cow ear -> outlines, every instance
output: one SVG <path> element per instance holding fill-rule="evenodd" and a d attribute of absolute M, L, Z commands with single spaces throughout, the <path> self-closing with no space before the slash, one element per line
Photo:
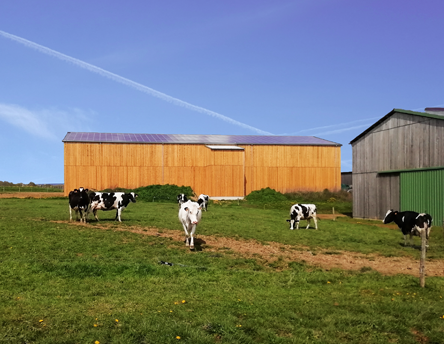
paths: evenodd
<path fill-rule="evenodd" d="M 292 220 L 287 219 L 286 222 L 290 222 Z"/>

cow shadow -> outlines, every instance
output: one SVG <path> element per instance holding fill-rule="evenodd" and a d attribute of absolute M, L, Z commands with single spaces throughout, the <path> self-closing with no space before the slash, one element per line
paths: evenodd
<path fill-rule="evenodd" d="M 207 243 L 205 242 L 207 241 L 203 241 L 205 240 L 199 238 L 195 238 L 194 241 L 194 249 L 189 251 L 197 252 L 201 252 L 205 249 L 201 246 Z"/>
<path fill-rule="evenodd" d="M 414 245 L 409 245 L 405 246 L 404 243 L 399 243 L 399 247 L 400 246 L 404 248 L 410 248 L 412 249 L 421 251 L 421 245 L 417 246 L 419 245 L 412 244 Z"/>

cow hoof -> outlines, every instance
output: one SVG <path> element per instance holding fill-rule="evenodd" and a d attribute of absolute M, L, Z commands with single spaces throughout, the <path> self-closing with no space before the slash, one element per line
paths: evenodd
<path fill-rule="evenodd" d="M 194 250 L 194 246 L 190 246 L 190 248 L 189 246 L 190 250 Z"/>

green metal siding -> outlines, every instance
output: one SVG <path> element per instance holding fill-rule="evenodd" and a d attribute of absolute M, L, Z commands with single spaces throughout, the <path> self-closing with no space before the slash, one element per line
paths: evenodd
<path fill-rule="evenodd" d="M 430 170 L 428 171 L 405 172 L 400 173 L 400 210 L 404 211 L 408 210 L 415 211 L 420 213 L 425 212 L 430 214 L 433 218 L 433 224 L 440 226 L 444 218 L 444 170 Z"/>

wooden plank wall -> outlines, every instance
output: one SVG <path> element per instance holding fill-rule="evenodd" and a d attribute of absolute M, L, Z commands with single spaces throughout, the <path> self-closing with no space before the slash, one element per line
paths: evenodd
<path fill-rule="evenodd" d="M 384 122 L 352 145 L 353 153 L 353 216 L 359 218 L 383 219 L 388 209 L 399 210 L 400 203 L 399 196 L 400 189 L 399 182 L 399 173 L 384 175 L 376 173 L 380 171 L 408 169 L 444 166 L 444 121 L 399 113 L 395 113 Z"/>
<path fill-rule="evenodd" d="M 173 144 L 131 144 L 65 143 L 65 194 L 79 186 L 97 190 L 120 187 L 129 189 L 152 184 L 165 184 L 190 185 L 197 194 L 203 193 L 213 196 L 244 196 L 255 190 L 268 187 L 284 192 L 303 190 L 312 191 L 339 190 L 341 185 L 340 162 L 340 147 L 306 146 L 255 146 L 251 145 L 241 146 L 245 150 L 211 150 L 203 145 Z"/>

